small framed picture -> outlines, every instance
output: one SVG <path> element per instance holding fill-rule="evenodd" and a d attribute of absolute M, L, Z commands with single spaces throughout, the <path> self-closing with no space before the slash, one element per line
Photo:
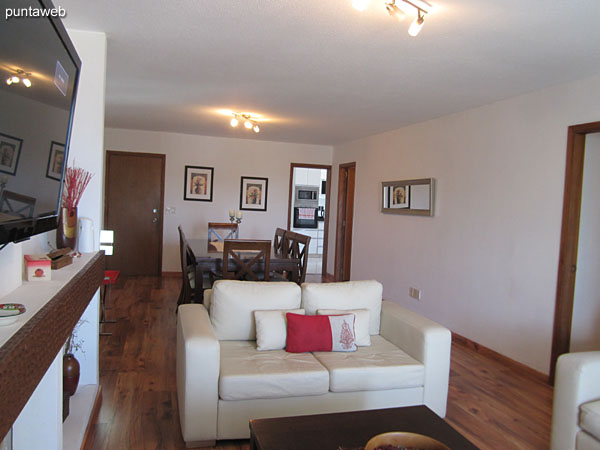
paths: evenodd
<path fill-rule="evenodd" d="M 65 152 L 65 145 L 54 141 L 51 142 L 48 163 L 47 168 L 46 177 L 52 179 L 59 181 L 61 180 L 62 171 L 64 162 Z"/>
<path fill-rule="evenodd" d="M 6 173 L 15 176 L 17 168 L 23 140 L 6 134 L 0 133 L 0 172 Z"/>
<path fill-rule="evenodd" d="M 395 209 L 409 208 L 410 202 L 410 185 L 405 185 L 401 186 L 390 186 L 389 208 L 397 208 Z"/>
<path fill-rule="evenodd" d="M 246 177 L 242 176 L 241 179 L 240 202 L 240 210 L 263 211 L 267 211 L 268 183 L 268 178 L 252 177 Z"/>
<path fill-rule="evenodd" d="M 185 169 L 184 196 L 184 200 L 193 201 L 203 201 L 212 202 L 213 196 L 213 180 L 214 168 L 210 167 L 194 166 L 187 166 L 186 164 Z"/>

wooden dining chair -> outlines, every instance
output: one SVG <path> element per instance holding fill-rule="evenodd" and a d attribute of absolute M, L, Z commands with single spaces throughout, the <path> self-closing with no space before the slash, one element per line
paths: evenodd
<path fill-rule="evenodd" d="M 269 281 L 271 241 L 267 240 L 225 240 L 224 245 L 223 256 L 222 277 L 225 279 L 231 279 L 257 281 L 262 280 Z"/>
<path fill-rule="evenodd" d="M 238 239 L 239 235 L 239 229 L 237 223 L 224 223 L 208 222 L 208 242 L 223 241 L 227 239 Z"/>
<path fill-rule="evenodd" d="M 299 259 L 296 280 L 298 284 L 302 284 L 305 281 L 307 269 L 309 250 L 309 246 L 311 238 L 312 237 L 291 231 L 286 231 L 284 238 L 284 250 L 287 251 L 290 257 Z"/>
<path fill-rule="evenodd" d="M 287 230 L 281 228 L 277 228 L 274 235 L 273 244 L 274 254 L 282 255 L 286 255 L 288 254 L 287 250 L 284 246 L 284 237 Z M 271 281 L 289 281 L 291 275 L 288 271 L 284 270 L 271 270 Z"/>
<path fill-rule="evenodd" d="M 189 245 L 180 224 L 178 228 L 180 240 L 180 254 L 182 274 L 182 286 L 177 305 L 189 303 L 203 303 L 203 279 L 202 272 L 196 262 L 196 258 Z"/>
<path fill-rule="evenodd" d="M 281 228 L 277 228 L 275 232 L 273 243 L 274 251 L 276 253 L 283 254 L 285 249 L 284 248 L 284 238 L 286 231 L 286 230 Z"/>

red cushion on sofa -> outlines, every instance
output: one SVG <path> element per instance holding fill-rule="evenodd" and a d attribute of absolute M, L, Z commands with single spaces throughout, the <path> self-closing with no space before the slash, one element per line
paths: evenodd
<path fill-rule="evenodd" d="M 356 351 L 354 326 L 355 318 L 354 314 L 340 315 L 328 315 L 316 316 L 302 315 L 291 313 L 287 313 L 287 330 L 286 351 L 296 353 L 319 351 Z"/>
<path fill-rule="evenodd" d="M 308 316 L 291 313 L 287 313 L 287 332 L 286 351 L 296 353 L 319 351 L 331 351 L 332 347 L 332 339 L 330 323 L 328 316 Z"/>

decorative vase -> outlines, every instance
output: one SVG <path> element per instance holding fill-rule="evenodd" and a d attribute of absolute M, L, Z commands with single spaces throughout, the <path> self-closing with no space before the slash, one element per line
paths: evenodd
<path fill-rule="evenodd" d="M 61 207 L 59 212 L 58 223 L 56 234 L 56 243 L 58 249 L 68 247 L 74 250 L 76 241 L 77 215 L 77 207 L 71 208 Z"/>
<path fill-rule="evenodd" d="M 78 361 L 72 353 L 66 353 L 63 357 L 63 391 L 68 392 L 70 396 L 74 395 L 78 386 L 80 374 L 80 366 Z"/>

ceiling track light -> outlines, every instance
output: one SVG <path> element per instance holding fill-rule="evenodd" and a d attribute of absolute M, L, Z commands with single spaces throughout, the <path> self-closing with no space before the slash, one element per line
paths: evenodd
<path fill-rule="evenodd" d="M 431 12 L 432 6 L 431 4 L 424 0 L 385 0 L 385 7 L 388 13 L 391 16 L 400 21 L 404 19 L 406 14 L 414 12 L 416 9 L 417 16 L 408 29 L 408 34 L 414 37 L 418 35 L 422 28 L 424 23 L 425 15 Z M 364 0 L 354 0 L 353 5 L 355 8 L 362 11 L 366 8 L 368 1 Z"/>
<path fill-rule="evenodd" d="M 6 80 L 6 84 L 9 85 L 22 83 L 25 87 L 29 88 L 32 84 L 30 79 L 31 73 L 26 72 L 21 69 L 16 69 L 13 74 L 9 76 Z"/>
<path fill-rule="evenodd" d="M 256 133 L 260 133 L 260 128 L 257 121 L 249 114 L 239 113 L 233 112 L 232 115 L 233 116 L 230 122 L 230 127 L 237 127 L 241 121 L 243 123 L 245 128 L 249 130 L 252 129 Z"/>

